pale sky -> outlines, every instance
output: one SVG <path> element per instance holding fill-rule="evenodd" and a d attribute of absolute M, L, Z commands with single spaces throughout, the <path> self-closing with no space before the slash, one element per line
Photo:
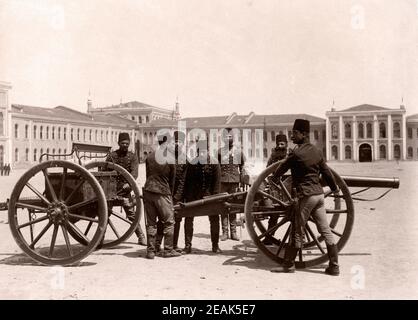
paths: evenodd
<path fill-rule="evenodd" d="M 11 102 L 45 107 L 66 106 L 85 112 L 89 89 L 95 106 L 105 106 L 135 100 L 157 106 L 172 108 L 178 95 L 182 117 L 194 116 L 227 115 L 233 112 L 247 114 L 252 111 L 259 114 L 304 113 L 325 117 L 325 111 L 331 109 L 333 99 L 337 110 L 364 103 L 395 108 L 399 107 L 402 96 L 408 114 L 418 113 L 418 0 L 333 0 L 223 0 L 0 0 L 0 80 L 12 83 Z"/>

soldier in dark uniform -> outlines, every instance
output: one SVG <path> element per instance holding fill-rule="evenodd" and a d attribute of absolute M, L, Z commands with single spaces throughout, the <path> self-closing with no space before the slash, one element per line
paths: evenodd
<path fill-rule="evenodd" d="M 174 134 L 176 169 L 176 173 L 174 185 L 173 200 L 174 206 L 180 202 L 184 202 L 184 187 L 186 171 L 187 163 L 187 159 L 183 147 L 185 140 L 185 135 L 183 132 L 175 131 Z M 173 236 L 173 249 L 179 252 L 184 251 L 178 247 L 178 241 L 180 228 L 180 224 L 182 219 L 181 217 L 175 217 L 174 231 Z M 156 248 L 156 252 L 159 252 L 163 236 L 163 224 L 159 221 L 157 225 Z M 185 253 L 191 253 L 186 251 L 185 251 Z"/>
<path fill-rule="evenodd" d="M 272 149 L 271 155 L 269 159 L 268 158 L 267 166 L 269 166 L 276 162 L 281 160 L 285 158 L 287 156 L 288 152 L 288 145 L 287 136 L 283 134 L 278 134 L 275 138 L 276 143 L 276 147 Z M 276 225 L 278 220 L 278 216 L 276 215 L 271 215 L 268 222 L 268 230 L 275 226 Z M 270 236 L 266 236 L 262 242 L 266 245 L 271 245 L 273 244 L 271 238 L 274 234 L 273 232 Z"/>
<path fill-rule="evenodd" d="M 161 221 L 163 225 L 164 245 L 163 257 L 176 257 L 182 255 L 173 249 L 174 210 L 173 209 L 172 195 L 174 187 L 176 169 L 174 163 L 174 147 L 171 149 L 172 141 L 168 143 L 167 135 L 163 138 L 159 139 L 159 147 L 146 158 L 146 181 L 144 187 L 143 197 L 144 201 L 144 207 L 147 219 L 147 259 L 154 259 L 155 255 L 155 251 L 157 227 L 157 221 Z M 164 154 L 168 157 L 165 159 L 159 159 L 159 154 Z M 170 160 L 165 162 L 161 160 Z"/>
<path fill-rule="evenodd" d="M 314 218 L 319 232 L 324 237 L 329 258 L 329 265 L 325 271 L 329 275 L 339 275 L 338 252 L 333 235 L 327 221 L 324 203 L 324 195 L 320 180 L 320 174 L 334 193 L 340 192 L 333 176 L 322 155 L 322 152 L 313 145 L 309 143 L 309 137 L 310 125 L 309 121 L 301 119 L 296 119 L 292 131 L 292 140 L 297 146 L 289 156 L 285 158 L 274 174 L 277 177 L 285 173 L 289 168 L 291 171 L 293 186 L 296 190 L 298 198 L 298 207 L 295 213 L 294 229 L 291 246 L 286 247 L 283 265 L 271 270 L 273 272 L 295 272 L 295 266 L 294 262 L 298 251 L 302 248 L 303 242 L 304 228 L 310 216 Z"/>
<path fill-rule="evenodd" d="M 106 161 L 112 162 L 121 166 L 125 169 L 132 175 L 135 180 L 138 178 L 138 159 L 134 152 L 128 151 L 130 143 L 130 138 L 128 133 L 121 132 L 118 138 L 119 149 L 110 153 L 106 159 Z M 125 179 L 121 176 L 118 176 L 117 186 L 117 190 L 123 190 L 120 195 L 125 198 L 123 208 L 129 221 L 133 221 L 135 218 L 135 213 L 133 209 L 133 200 L 131 194 L 131 190 L 129 185 Z M 138 244 L 142 245 L 146 245 L 145 237 L 139 223 L 134 233 L 138 236 Z M 136 201 L 140 201 L 137 198 Z"/>
<path fill-rule="evenodd" d="M 215 159 L 211 158 L 207 150 L 207 141 L 202 139 L 198 141 L 197 146 L 198 156 L 187 164 L 186 175 L 184 190 L 184 195 L 186 202 L 202 199 L 204 197 L 219 193 L 220 189 L 220 179 L 221 171 L 219 163 Z M 216 253 L 220 253 L 221 251 L 219 247 L 219 214 L 209 216 L 212 247 L 212 252 Z M 185 253 L 191 253 L 193 232 L 193 223 L 194 217 L 185 217 Z"/>
<path fill-rule="evenodd" d="M 243 176 L 244 156 L 240 149 L 236 148 L 233 143 L 232 129 L 227 127 L 227 144 L 218 151 L 218 159 L 221 169 L 221 192 L 225 192 L 232 193 L 236 192 Z M 225 211 L 221 213 L 222 233 L 221 240 L 224 241 L 229 238 L 228 231 L 228 222 L 229 220 L 230 233 L 231 239 L 237 241 L 239 240 L 236 229 L 237 223 L 235 213 L 229 214 L 228 208 Z"/>

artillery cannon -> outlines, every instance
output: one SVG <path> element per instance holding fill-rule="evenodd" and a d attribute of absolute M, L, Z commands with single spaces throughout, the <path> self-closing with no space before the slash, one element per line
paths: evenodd
<path fill-rule="evenodd" d="M 9 225 L 13 236 L 20 248 L 29 256 L 36 261 L 47 265 L 67 265 L 77 263 L 94 251 L 99 244 L 105 248 L 117 245 L 129 238 L 136 228 L 141 218 L 142 210 L 140 198 L 141 194 L 134 178 L 122 167 L 112 162 L 100 161 L 94 161 L 83 164 L 82 159 L 92 160 L 107 157 L 110 151 L 110 147 L 74 143 L 71 154 L 43 154 L 40 159 L 40 163 L 29 169 L 17 182 L 8 201 L 0 204 L 0 210 L 8 210 Z M 129 204 L 135 212 L 135 217 L 128 219 L 121 212 L 128 196 L 131 200 Z M 117 190 L 119 178 L 129 184 L 130 190 Z M 41 161 L 45 158 L 70 158 L 74 161 L 60 160 L 51 160 Z"/>

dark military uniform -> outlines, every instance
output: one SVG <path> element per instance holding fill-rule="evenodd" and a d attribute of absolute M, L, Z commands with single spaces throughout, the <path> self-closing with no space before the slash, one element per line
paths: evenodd
<path fill-rule="evenodd" d="M 208 156 L 206 165 L 199 163 L 194 164 L 188 163 L 186 170 L 186 175 L 184 189 L 184 197 L 186 202 L 202 199 L 203 197 L 212 195 L 220 192 L 220 180 L 221 170 L 220 165 L 216 163 L 216 159 L 213 159 Z M 219 248 L 218 244 L 219 242 L 219 215 L 213 215 L 209 216 L 212 247 L 212 251 L 218 252 Z M 194 217 L 185 217 L 185 240 L 186 248 L 191 248 L 193 233 L 193 223 Z M 195 163 L 196 161 L 191 162 Z"/>
<path fill-rule="evenodd" d="M 268 159 L 267 166 L 269 166 L 276 162 L 285 158 L 287 154 L 287 148 L 280 148 L 276 147 L 272 149 L 270 158 Z"/>
<path fill-rule="evenodd" d="M 106 161 L 114 163 L 121 166 L 125 169 L 132 175 L 135 180 L 138 178 L 138 166 L 139 164 L 137 156 L 132 151 L 124 152 L 119 149 L 110 153 L 107 157 Z M 131 190 L 127 189 L 127 190 L 119 194 L 126 199 L 124 202 L 123 208 L 129 221 L 133 221 L 135 218 L 135 213 L 133 209 L 133 200 L 131 194 Z M 117 180 L 117 190 L 122 190 L 124 184 L 128 182 L 120 175 L 118 175 Z M 141 241 L 145 241 L 145 237 L 143 232 L 139 224 L 135 230 L 136 235 Z M 108 209 L 111 210 L 111 208 Z"/>
<path fill-rule="evenodd" d="M 221 192 L 225 192 L 232 193 L 236 192 L 239 186 L 243 172 L 243 168 L 245 160 L 242 152 L 233 146 L 229 151 L 223 149 L 219 150 L 218 155 L 218 160 L 220 164 L 221 170 L 221 179 L 220 177 L 221 185 Z M 228 208 L 225 211 L 221 213 L 222 229 L 223 235 L 221 240 L 226 240 L 228 237 L 228 219 L 230 224 L 231 238 L 238 240 L 236 233 L 236 214 L 229 214 Z"/>
<path fill-rule="evenodd" d="M 156 156 L 154 151 L 146 158 L 146 181 L 144 187 L 144 204 L 147 220 L 147 249 L 148 253 L 154 253 L 155 251 L 157 227 L 157 219 L 163 223 L 164 245 L 164 249 L 166 253 L 170 253 L 173 248 L 173 239 L 174 213 L 172 199 L 172 194 L 174 186 L 176 168 L 174 164 L 159 164 L 155 158 Z"/>

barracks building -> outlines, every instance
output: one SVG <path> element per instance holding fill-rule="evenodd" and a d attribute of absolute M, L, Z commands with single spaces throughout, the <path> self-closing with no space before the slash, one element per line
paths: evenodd
<path fill-rule="evenodd" d="M 235 113 L 223 116 L 181 118 L 178 101 L 172 108 L 156 107 L 135 101 L 93 109 L 92 101 L 87 99 L 86 114 L 63 106 L 48 108 L 12 104 L 9 98 L 9 93 L 12 88 L 10 84 L 0 81 L 0 165 L 11 164 L 12 168 L 28 167 L 38 162 L 41 154 L 61 155 L 71 153 L 73 142 L 117 147 L 117 138 L 120 132 L 128 132 L 133 142 L 130 147 L 137 152 L 138 158 L 143 159 L 157 145 L 156 134 L 160 128 L 177 128 L 179 119 L 186 125 L 188 141 L 192 142 L 202 133 L 196 133 L 197 128 L 206 133 L 211 143 L 220 143 L 220 137 L 212 129 L 235 128 L 240 130 L 242 139 L 252 142 L 248 151 L 250 157 L 269 157 L 275 145 L 275 136 L 280 133 L 286 134 L 290 141 L 291 129 L 296 118 L 304 118 L 311 122 L 310 141 L 323 151 L 328 161 L 345 161 L 362 162 L 394 160 L 418 160 L 418 115 L 406 116 L 406 111 L 403 105 L 398 108 L 389 108 L 365 104 L 341 110 L 333 108 L 325 113 L 325 119 L 305 114 L 284 114 L 260 115 L 252 112 L 244 115 Z"/>

